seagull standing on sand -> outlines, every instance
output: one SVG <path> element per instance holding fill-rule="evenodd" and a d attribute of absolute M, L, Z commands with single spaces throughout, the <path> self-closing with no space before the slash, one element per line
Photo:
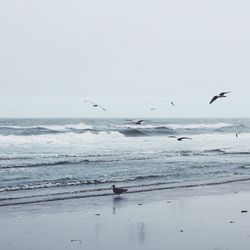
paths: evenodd
<path fill-rule="evenodd" d="M 222 92 L 218 95 L 215 95 L 211 100 L 209 104 L 211 104 L 216 100 L 219 98 L 228 97 L 225 95 L 232 92 L 230 91 L 226 92 Z"/>
<path fill-rule="evenodd" d="M 118 195 L 127 191 L 127 189 L 122 188 L 118 188 L 114 185 L 112 185 L 113 191 L 113 193 Z"/>
<path fill-rule="evenodd" d="M 179 137 L 173 136 L 169 136 L 169 138 L 175 138 L 179 141 L 181 141 L 185 139 L 192 140 L 192 138 L 186 137 Z"/>
<path fill-rule="evenodd" d="M 107 110 L 103 107 L 91 101 L 85 100 L 83 101 L 86 102 L 91 103 L 93 107 L 98 107 L 102 109 L 104 111 L 105 111 Z"/>

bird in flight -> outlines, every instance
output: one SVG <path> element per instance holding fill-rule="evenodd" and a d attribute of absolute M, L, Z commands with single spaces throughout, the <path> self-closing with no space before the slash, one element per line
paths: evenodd
<path fill-rule="evenodd" d="M 84 102 L 88 102 L 88 103 L 92 104 L 93 107 L 97 107 L 103 109 L 101 110 L 106 111 L 106 109 L 100 105 L 97 104 L 91 101 L 85 100 L 84 101 Z"/>
<path fill-rule="evenodd" d="M 185 139 L 192 140 L 192 138 L 186 137 L 179 137 L 173 136 L 169 136 L 169 138 L 175 138 L 179 141 L 181 141 Z"/>
<path fill-rule="evenodd" d="M 135 125 L 140 125 L 145 121 L 143 120 L 139 120 L 133 123 L 137 124 Z"/>
<path fill-rule="evenodd" d="M 171 105 L 174 106 L 176 105 L 171 101 Z"/>
<path fill-rule="evenodd" d="M 157 109 L 153 107 L 152 106 L 150 110 L 153 111 L 155 111 Z"/>
<path fill-rule="evenodd" d="M 230 91 L 226 92 L 222 92 L 218 95 L 215 95 L 211 100 L 209 104 L 211 104 L 216 100 L 219 98 L 228 97 L 225 95 L 232 92 Z"/>
<path fill-rule="evenodd" d="M 127 191 L 127 189 L 122 188 L 118 188 L 114 185 L 112 185 L 113 191 L 113 193 L 118 195 Z"/>

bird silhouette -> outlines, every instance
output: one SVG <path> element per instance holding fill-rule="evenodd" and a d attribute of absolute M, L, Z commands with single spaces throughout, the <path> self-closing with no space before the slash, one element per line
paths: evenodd
<path fill-rule="evenodd" d="M 169 138 L 175 138 L 179 141 L 186 140 L 184 139 L 192 140 L 192 138 L 186 137 L 179 137 L 173 136 L 169 136 Z"/>
<path fill-rule="evenodd" d="M 218 95 L 213 96 L 213 97 L 210 102 L 209 104 L 211 104 L 216 100 L 219 98 L 228 97 L 225 95 L 232 92 L 230 91 L 226 92 L 222 92 Z"/>
<path fill-rule="evenodd" d="M 106 111 L 106 109 L 100 105 L 97 104 L 91 101 L 85 100 L 83 101 L 86 102 L 87 102 L 93 105 L 91 106 L 93 107 L 97 108 L 96 107 L 100 108 L 104 111 Z"/>
<path fill-rule="evenodd" d="M 113 193 L 118 195 L 122 193 L 127 192 L 127 189 L 122 188 L 118 188 L 114 185 L 112 185 L 113 191 Z"/>
<path fill-rule="evenodd" d="M 139 120 L 133 123 L 137 124 L 135 125 L 140 125 L 145 121 L 143 120 Z"/>

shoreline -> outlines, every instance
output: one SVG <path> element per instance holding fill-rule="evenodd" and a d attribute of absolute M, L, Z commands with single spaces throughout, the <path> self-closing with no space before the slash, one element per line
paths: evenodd
<path fill-rule="evenodd" d="M 143 190 L 140 185 L 138 190 L 134 185 L 133 187 L 127 186 L 123 186 L 129 190 L 124 194 L 125 196 L 131 194 L 142 193 L 142 197 L 143 196 L 147 195 L 143 193 L 163 191 L 167 192 L 181 190 L 178 192 L 184 191 L 188 189 L 194 190 L 194 196 L 197 188 L 203 188 L 209 190 L 209 186 L 218 190 L 221 189 L 220 186 L 224 189 L 225 187 L 225 192 L 230 192 L 230 188 L 235 187 L 242 189 L 248 189 L 250 182 L 250 178 L 245 177 L 240 179 L 227 179 L 215 180 L 210 182 L 206 182 L 198 181 L 195 183 L 183 183 L 181 186 L 181 183 L 176 183 L 176 185 L 171 186 L 167 183 L 160 183 L 156 185 L 153 184 L 145 185 Z M 9 197 L 0 199 L 0 208 L 3 207 L 24 205 L 44 203 L 51 203 L 61 201 L 67 202 L 67 200 L 95 198 L 100 198 L 114 195 L 111 188 L 102 188 L 104 189 L 82 190 L 72 192 L 60 193 L 45 194 L 36 196 L 32 195 L 31 196 Z M 50 199 L 49 196 L 53 196 Z"/>
<path fill-rule="evenodd" d="M 173 250 L 188 249 L 197 250 L 216 249 L 248 250 L 250 243 L 250 230 L 249 226 L 250 218 L 250 189 L 248 183 L 243 186 L 228 184 L 215 188 L 211 186 L 190 188 L 179 190 L 164 190 L 141 193 L 129 193 L 120 197 L 112 196 L 87 198 L 36 204 L 13 206 L 0 208 L 0 249 L 11 250 L 74 249 L 100 249 L 107 250 L 119 248 L 120 250 L 131 249 L 168 249 Z"/>

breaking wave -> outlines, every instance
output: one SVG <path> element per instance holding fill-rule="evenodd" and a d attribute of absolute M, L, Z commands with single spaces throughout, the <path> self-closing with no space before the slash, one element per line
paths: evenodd
<path fill-rule="evenodd" d="M 47 140 L 51 143 L 56 143 L 56 141 L 64 138 L 65 140 L 76 139 L 82 140 L 86 139 L 109 138 L 129 137 L 152 136 L 182 135 L 184 134 L 188 135 L 197 134 L 213 133 L 217 132 L 224 133 L 233 133 L 250 132 L 250 128 L 242 124 L 224 123 L 207 123 L 173 124 L 161 123 L 140 125 L 130 124 L 123 124 L 117 125 L 107 124 L 103 126 L 98 126 L 88 125 L 84 123 L 77 123 L 79 124 L 56 125 L 19 126 L 0 126 L 0 143 L 3 141 L 8 141 L 20 143 L 22 142 L 34 141 L 38 140 L 42 142 Z M 28 140 L 25 140 L 26 136 Z"/>
<path fill-rule="evenodd" d="M 59 125 L 49 125 L 29 126 L 0 126 L 0 134 L 5 135 L 34 135 L 51 134 L 60 133 L 75 132 L 79 132 L 88 130 L 92 130 L 92 126 L 84 124 L 85 123 L 81 123 L 77 124 Z"/>
<path fill-rule="evenodd" d="M 29 183 L 10 186 L 0 187 L 0 192 L 11 191 L 26 190 L 37 189 L 41 189 L 54 187 L 73 186 L 83 185 L 98 184 L 104 184 L 116 182 L 118 183 L 122 182 L 139 181 L 152 179 L 157 178 L 162 178 L 165 176 L 163 175 L 149 175 L 145 176 L 140 176 L 123 178 L 97 179 L 85 179 L 81 180 L 72 178 L 64 178 L 55 180 L 47 181 L 43 181 L 35 183 Z"/>

